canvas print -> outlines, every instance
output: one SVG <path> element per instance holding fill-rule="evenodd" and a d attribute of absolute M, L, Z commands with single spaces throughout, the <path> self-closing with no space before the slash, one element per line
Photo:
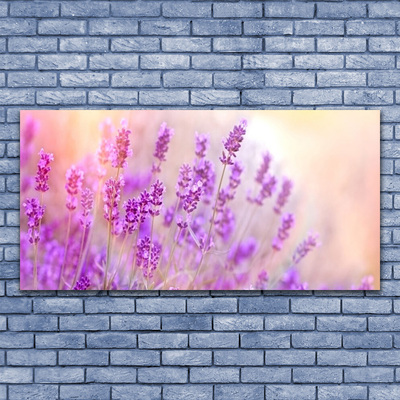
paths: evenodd
<path fill-rule="evenodd" d="M 22 290 L 373 290 L 379 289 L 380 239 L 380 190 L 379 111 L 290 110 L 284 111 L 249 110 L 21 110 L 21 141 L 20 286 Z"/>

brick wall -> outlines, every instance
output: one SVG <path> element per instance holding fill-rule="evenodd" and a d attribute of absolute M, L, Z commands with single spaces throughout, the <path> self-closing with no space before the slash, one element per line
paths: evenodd
<path fill-rule="evenodd" d="M 206 1 L 1 1 L 0 6 L 0 349 L 0 399 L 216 399 L 371 399 L 400 399 L 400 298 L 400 186 L 400 81 L 400 21 L 400 2 L 388 1 L 277 1 L 210 2 Z M 382 203 L 381 292 L 146 292 L 33 293 L 19 291 L 19 109 L 38 108 L 256 108 L 291 109 L 296 108 L 381 109 Z"/>

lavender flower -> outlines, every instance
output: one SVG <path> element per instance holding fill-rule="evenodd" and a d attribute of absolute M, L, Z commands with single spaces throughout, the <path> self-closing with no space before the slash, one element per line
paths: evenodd
<path fill-rule="evenodd" d="M 29 243 L 35 244 L 40 241 L 40 237 L 39 226 L 44 214 L 45 207 L 41 206 L 39 200 L 36 198 L 28 198 L 23 204 L 25 210 L 25 214 L 28 218 L 28 225 Z"/>
<path fill-rule="evenodd" d="M 193 212 L 196 208 L 202 194 L 202 183 L 203 182 L 199 181 L 197 183 L 193 184 L 191 188 L 189 190 L 184 199 L 183 209 L 189 214 Z"/>
<path fill-rule="evenodd" d="M 165 191 L 165 187 L 161 181 L 160 180 L 156 180 L 156 182 L 151 185 L 150 192 L 150 201 L 151 205 L 149 211 L 150 215 L 153 216 L 158 216 L 160 213 L 160 207 L 162 206 L 163 198 L 163 194 Z"/>
<path fill-rule="evenodd" d="M 268 272 L 266 270 L 262 270 L 258 275 L 257 280 L 255 285 L 255 289 L 261 290 L 265 290 L 268 288 L 269 276 Z"/>
<path fill-rule="evenodd" d="M 277 236 L 273 239 L 272 245 L 273 249 L 278 251 L 282 249 L 283 243 L 289 236 L 290 229 L 292 229 L 294 225 L 295 221 L 294 215 L 289 213 L 283 215 L 282 218 L 281 222 L 281 226 L 279 227 Z"/>
<path fill-rule="evenodd" d="M 257 205 L 262 206 L 264 203 L 265 199 L 272 197 L 272 196 L 276 190 L 277 183 L 277 179 L 272 175 L 268 174 L 266 174 L 258 195 L 254 198 L 251 197 L 250 194 L 247 196 L 247 200 L 252 203 L 256 203 Z"/>
<path fill-rule="evenodd" d="M 139 196 L 138 201 L 139 206 L 140 222 L 141 224 L 144 223 L 148 216 L 150 211 L 151 203 L 151 197 L 150 193 L 145 190 L 144 189 Z"/>
<path fill-rule="evenodd" d="M 234 126 L 233 130 L 232 130 L 227 138 L 223 140 L 223 144 L 225 149 L 222 153 L 220 160 L 223 164 L 228 165 L 233 165 L 233 158 L 236 157 L 236 154 L 239 150 L 245 134 L 246 132 L 247 122 L 246 120 L 242 120 L 239 125 Z"/>
<path fill-rule="evenodd" d="M 164 215 L 163 225 L 166 227 L 170 227 L 172 223 L 174 215 L 175 208 L 174 206 L 170 206 L 165 210 Z"/>
<path fill-rule="evenodd" d="M 90 283 L 91 284 L 89 279 L 87 276 L 83 276 L 78 282 L 77 281 L 73 289 L 74 290 L 86 290 L 90 287 Z"/>
<path fill-rule="evenodd" d="M 234 230 L 235 226 L 235 216 L 232 210 L 228 207 L 224 207 L 222 210 L 217 212 L 215 219 L 215 231 L 225 242 L 229 240 Z"/>
<path fill-rule="evenodd" d="M 158 161 L 158 165 L 154 161 L 152 168 L 152 173 L 159 173 L 161 170 L 160 166 L 163 161 L 166 161 L 166 154 L 168 150 L 169 143 L 171 139 L 174 134 L 174 130 L 168 127 L 165 122 L 161 124 L 158 134 L 158 138 L 156 143 L 156 147 L 153 155 Z"/>
<path fill-rule="evenodd" d="M 202 199 L 205 204 L 210 204 L 212 196 L 214 191 L 215 181 L 216 180 L 214 164 L 210 161 L 203 158 L 198 161 L 197 165 L 195 165 L 194 170 L 194 181 L 201 181 L 203 185 L 203 195 Z"/>
<path fill-rule="evenodd" d="M 179 214 L 176 218 L 176 222 L 178 227 L 182 229 L 186 229 L 188 227 L 188 223 L 190 219 L 187 217 L 188 218 L 184 218 L 180 215 Z"/>
<path fill-rule="evenodd" d="M 120 201 L 121 189 L 124 185 L 124 181 L 122 177 L 117 180 L 111 177 L 105 182 L 103 190 L 104 210 L 104 217 L 107 221 L 111 223 L 112 228 L 112 232 L 114 235 L 118 234 L 119 224 L 119 210 L 118 206 Z"/>
<path fill-rule="evenodd" d="M 67 170 L 66 177 L 66 183 L 65 188 L 68 194 L 67 198 L 66 207 L 72 212 L 77 206 L 77 194 L 81 191 L 84 174 L 83 170 L 77 168 L 73 165 L 70 169 Z"/>
<path fill-rule="evenodd" d="M 41 192 L 45 192 L 49 190 L 48 181 L 49 177 L 49 173 L 51 169 L 50 166 L 50 162 L 54 160 L 53 154 L 44 152 L 43 147 L 39 153 L 40 159 L 37 165 L 37 173 L 35 179 L 36 183 L 35 190 Z"/>
<path fill-rule="evenodd" d="M 121 168 L 123 169 L 127 167 L 127 158 L 132 155 L 132 151 L 133 150 L 129 149 L 130 143 L 129 136 L 131 132 L 128 128 L 124 119 L 121 123 L 121 127 L 118 131 L 115 144 L 112 148 L 110 156 L 112 167 L 117 168 Z"/>
<path fill-rule="evenodd" d="M 23 128 L 21 130 L 21 145 L 20 162 L 22 168 L 28 162 L 33 151 L 33 140 L 40 128 L 40 124 L 38 120 L 34 119 L 31 115 L 27 115 L 25 119 L 25 123 Z"/>
<path fill-rule="evenodd" d="M 123 224 L 123 229 L 124 233 L 132 234 L 137 228 L 140 214 L 139 204 L 137 199 L 132 198 L 134 199 L 129 199 L 125 202 L 123 206 L 125 210 L 125 216 Z"/>
<path fill-rule="evenodd" d="M 193 177 L 193 173 L 192 169 L 189 164 L 184 164 L 180 167 L 179 171 L 178 180 L 176 187 L 176 194 L 180 199 L 184 199 L 188 188 Z"/>
<path fill-rule="evenodd" d="M 88 188 L 87 188 L 82 191 L 81 198 L 81 204 L 83 209 L 81 219 L 80 217 L 80 222 L 82 226 L 86 229 L 90 226 L 92 221 L 89 217 L 90 212 L 93 208 L 94 199 L 94 195 L 92 191 Z"/>
<path fill-rule="evenodd" d="M 233 163 L 231 170 L 231 174 L 229 180 L 229 186 L 232 191 L 236 189 L 239 185 L 241 181 L 240 178 L 242 173 L 244 169 L 244 167 L 242 163 L 238 161 L 237 161 Z"/>
<path fill-rule="evenodd" d="M 245 240 L 241 242 L 234 243 L 231 248 L 228 254 L 228 260 L 233 262 L 235 265 L 239 265 L 253 256 L 257 250 L 258 245 L 257 241 L 254 237 L 250 237 Z"/>
<path fill-rule="evenodd" d="M 196 132 L 195 135 L 195 152 L 196 156 L 200 159 L 204 158 L 209 147 L 209 139 L 208 135 L 204 134 L 200 134 Z"/>
<path fill-rule="evenodd" d="M 318 234 L 309 233 L 306 239 L 301 242 L 296 249 L 294 253 L 292 258 L 293 262 L 295 265 L 299 263 L 312 249 L 319 246 L 318 239 Z"/>
<path fill-rule="evenodd" d="M 290 267 L 286 272 L 281 280 L 279 285 L 278 288 L 280 290 L 307 290 L 308 287 L 308 283 L 306 282 L 301 283 L 299 273 L 296 267 Z"/>
<path fill-rule="evenodd" d="M 271 161 L 272 161 L 272 157 L 270 153 L 266 152 L 261 156 L 263 157 L 262 162 L 258 170 L 257 171 L 255 181 L 260 184 L 262 185 L 264 181 L 264 179 L 269 170 Z"/>
<path fill-rule="evenodd" d="M 157 243 L 151 243 L 149 235 L 144 237 L 144 238 L 139 240 L 137 250 L 136 265 L 141 268 L 142 268 L 144 277 L 152 278 L 154 272 L 157 267 L 160 257 L 161 250 L 161 246 Z"/>
<path fill-rule="evenodd" d="M 274 208 L 274 212 L 277 214 L 281 214 L 282 209 L 285 205 L 286 204 L 291 193 L 291 191 L 293 187 L 293 182 L 287 178 L 284 178 L 283 181 L 281 190 L 278 196 L 277 202 Z"/>

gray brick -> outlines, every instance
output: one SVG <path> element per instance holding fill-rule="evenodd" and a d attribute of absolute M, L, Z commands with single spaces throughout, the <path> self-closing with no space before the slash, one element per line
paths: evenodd
<path fill-rule="evenodd" d="M 137 331 L 146 330 L 159 330 L 161 325 L 159 316 L 153 316 L 131 315 L 120 315 L 116 316 L 111 316 L 111 330 L 133 330 Z"/>
<path fill-rule="evenodd" d="M 228 399 L 233 400 L 243 400 L 245 399 L 260 400 L 264 399 L 264 386 L 258 385 L 240 384 L 242 385 L 215 385 L 215 400 L 224 400 Z"/>
<path fill-rule="evenodd" d="M 400 38 L 392 37 L 379 38 L 379 37 L 375 38 L 375 37 L 369 39 L 369 50 L 372 52 L 396 52 L 399 50 L 400 46 Z"/>
<path fill-rule="evenodd" d="M 273 71 L 265 73 L 265 86 L 273 88 L 274 87 L 315 87 L 315 73 L 293 71 L 289 72 L 271 72 Z"/>
<path fill-rule="evenodd" d="M 292 333 L 292 346 L 295 348 L 341 348 L 341 334 L 337 333 L 315 332 L 309 332 L 305 333 Z"/>
<path fill-rule="evenodd" d="M 342 302 L 343 313 L 366 314 L 390 314 L 392 310 L 392 305 L 390 300 L 382 299 L 366 299 L 343 299 Z"/>
<path fill-rule="evenodd" d="M 70 2 L 61 4 L 61 16 L 66 17 L 103 17 L 109 15 L 109 5 L 103 2 L 99 2 Z"/>
<path fill-rule="evenodd" d="M 272 298 L 262 297 L 257 297 L 253 298 L 239 298 L 239 312 L 242 313 L 285 313 L 289 311 L 289 299 L 276 297 Z"/>
<path fill-rule="evenodd" d="M 243 26 L 245 35 L 254 35 L 258 36 L 269 35 L 289 35 L 293 34 L 293 23 L 290 21 L 268 20 L 262 21 L 245 21 Z"/>
<path fill-rule="evenodd" d="M 0 68 L 4 70 L 22 69 L 26 70 L 33 69 L 35 64 L 35 55 L 22 55 L 6 54 L 2 54 L 0 61 Z"/>
<path fill-rule="evenodd" d="M 289 105 L 291 102 L 291 93 L 289 90 L 269 89 L 256 89 L 252 90 L 243 90 L 242 95 L 242 104 L 245 105 Z"/>
<path fill-rule="evenodd" d="M 370 331 L 399 331 L 400 329 L 400 316 L 384 316 L 380 317 L 372 317 L 368 318 L 368 327 Z"/>
<path fill-rule="evenodd" d="M 236 53 L 238 52 L 242 53 L 255 52 L 260 52 L 262 49 L 262 38 L 213 38 L 213 51 L 218 52 L 232 52 Z"/>
<path fill-rule="evenodd" d="M 140 58 L 140 65 L 142 69 L 189 69 L 189 56 L 185 55 L 176 55 L 158 54 L 153 55 L 142 55 Z"/>
<path fill-rule="evenodd" d="M 344 90 L 344 98 L 345 104 L 356 105 L 356 104 L 375 105 L 380 105 L 393 104 L 393 92 L 390 90 L 366 89 L 362 90 Z"/>
<path fill-rule="evenodd" d="M 163 52 L 175 52 L 180 53 L 184 47 L 186 52 L 211 52 L 211 39 L 207 38 L 162 38 L 161 47 Z"/>
<path fill-rule="evenodd" d="M 400 17 L 400 4 L 399 4 L 395 2 L 387 2 L 383 3 L 371 3 L 369 6 L 369 17 L 374 18 L 389 18 L 391 19 L 396 17 Z"/>
<path fill-rule="evenodd" d="M 92 298 L 85 300 L 85 313 L 95 313 L 97 314 L 102 313 L 133 313 L 135 310 L 135 299 L 102 298 Z"/>
<path fill-rule="evenodd" d="M 106 385 L 96 384 L 89 385 L 60 385 L 60 399 L 64 400 L 69 399 L 86 399 L 106 400 L 110 398 L 110 386 Z"/>
<path fill-rule="evenodd" d="M 6 383 L 10 384 L 15 383 L 29 383 L 33 381 L 33 370 L 30 368 L 14 368 L 4 367 L 0 369 L 0 383 Z"/>
<path fill-rule="evenodd" d="M 128 2 L 117 2 L 111 4 L 111 15 L 119 17 L 151 17 L 160 15 L 160 4 L 155 2 L 148 3 L 146 2 L 140 2 L 136 3 Z"/>
<path fill-rule="evenodd" d="M 325 72 L 318 72 L 317 77 L 317 85 L 321 87 L 349 86 L 366 86 L 366 72 L 352 72 L 342 71 L 338 72 L 334 71 L 327 71 Z"/>
<path fill-rule="evenodd" d="M 12 37 L 8 39 L 8 46 L 9 52 L 13 52 L 20 53 L 24 52 L 33 53 L 37 53 L 56 52 L 57 48 L 57 38 L 24 37 Z M 27 61 L 26 64 L 30 64 L 32 63 Z M 32 59 L 34 56 L 28 56 Z M 18 59 L 15 60 L 18 61 Z"/>
<path fill-rule="evenodd" d="M 57 385 L 41 385 L 32 384 L 28 385 L 13 385 L 9 387 L 9 400 L 28 399 L 43 400 L 47 400 L 51 398 L 56 398 L 58 395 L 58 389 Z"/>
<path fill-rule="evenodd" d="M 295 57 L 294 64 L 296 68 L 305 69 L 338 69 L 343 68 L 344 62 L 344 55 L 326 55 L 316 54 L 314 55 L 296 55 Z"/>
<path fill-rule="evenodd" d="M 400 351 L 394 350 L 380 350 L 378 351 L 374 350 L 368 352 L 368 361 L 369 365 L 393 365 L 397 366 L 400 365 Z"/>
<path fill-rule="evenodd" d="M 91 383 L 136 383 L 136 370 L 131 368 L 126 368 L 110 367 L 106 369 L 104 368 L 87 368 L 86 373 L 86 382 Z"/>
<path fill-rule="evenodd" d="M 211 398 L 213 394 L 213 390 L 212 386 L 206 385 L 187 385 L 181 386 L 183 385 L 167 385 L 163 387 L 163 400 L 185 400 L 189 398 L 200 400 L 207 400 Z"/>
<path fill-rule="evenodd" d="M 392 338 L 390 334 L 384 333 L 371 333 L 367 333 L 351 334 L 347 334 L 343 335 L 343 347 L 346 348 L 362 349 L 385 348 L 392 348 Z"/>
<path fill-rule="evenodd" d="M 53 55 L 38 55 L 38 70 L 60 70 L 77 69 L 82 70 L 86 68 L 87 62 L 87 58 L 85 55 L 71 54 L 73 55 L 61 54 L 57 54 Z"/>
<path fill-rule="evenodd" d="M 178 2 L 168 3 L 168 2 L 162 5 L 162 13 L 164 17 L 181 18 L 204 18 L 211 17 L 211 3 L 196 3 Z"/>
<path fill-rule="evenodd" d="M 65 105 L 86 104 L 86 92 L 82 90 L 82 91 L 71 90 L 71 91 L 66 90 L 60 91 L 50 90 L 45 91 L 37 92 L 36 100 L 37 104 L 44 105 Z"/>
<path fill-rule="evenodd" d="M 351 21 L 346 21 L 346 31 L 347 35 L 395 35 L 395 25 L 394 21 L 370 20 L 355 20 Z M 370 12 L 371 14 L 371 8 L 369 8 Z M 370 4 L 371 7 L 374 4 Z"/>
<path fill-rule="evenodd" d="M 23 2 L 12 2 L 10 5 L 10 15 L 13 17 L 57 17 L 59 14 L 59 6 L 57 3 L 39 2 L 33 2 L 29 3 Z"/>
<path fill-rule="evenodd" d="M 277 368 L 255 367 L 248 367 L 246 368 L 242 368 L 241 373 L 241 378 L 242 382 L 247 383 L 290 383 L 291 379 L 291 368 Z"/>
<path fill-rule="evenodd" d="M 196 20 L 192 21 L 192 25 L 193 35 L 203 36 L 201 35 L 210 36 L 223 36 L 227 35 L 231 36 L 240 35 L 242 30 L 242 26 L 241 21 L 231 20 L 203 20 Z"/>
<path fill-rule="evenodd" d="M 190 368 L 190 382 L 195 383 L 239 383 L 239 368 L 219 367 L 213 367 L 211 368 Z"/>
<path fill-rule="evenodd" d="M 304 3 L 293 4 L 289 3 L 277 2 L 267 2 L 264 6 L 264 16 L 271 18 L 313 18 L 314 14 L 314 4 Z"/>
<path fill-rule="evenodd" d="M 111 365 L 141 366 L 156 366 L 160 365 L 160 354 L 158 351 L 148 350 L 112 350 L 110 353 L 110 359 Z"/>
<path fill-rule="evenodd" d="M 318 398 L 322 400 L 333 400 L 339 398 L 345 400 L 350 400 L 354 399 L 367 400 L 367 390 L 368 390 L 366 386 L 346 385 L 339 386 L 335 385 L 326 386 L 318 385 Z"/>
<path fill-rule="evenodd" d="M 12 350 L 7 352 L 7 364 L 11 366 L 56 366 L 56 361 L 57 355 L 56 351 L 48 350 L 25 350 Z"/>
<path fill-rule="evenodd" d="M 188 372 L 187 368 L 162 367 L 154 368 L 150 367 L 145 369 L 139 368 L 138 371 L 138 382 L 143 383 L 187 383 L 188 379 Z"/>
<path fill-rule="evenodd" d="M 292 57 L 289 55 L 243 55 L 243 68 L 246 69 L 290 69 L 292 66 Z"/>
<path fill-rule="evenodd" d="M 260 314 L 260 316 L 214 316 L 213 326 L 215 331 L 233 331 L 237 330 L 242 331 L 252 331 L 263 330 L 263 318 Z"/>
<path fill-rule="evenodd" d="M 344 371 L 344 381 L 354 383 L 361 383 L 365 382 L 369 383 L 380 382 L 378 383 L 394 382 L 394 374 L 393 369 L 389 368 L 372 367 L 365 367 L 363 368 L 346 368 Z"/>
<path fill-rule="evenodd" d="M 334 18 L 341 19 L 356 18 L 367 17 L 367 12 L 366 5 L 358 3 L 346 3 L 338 5 L 334 3 L 327 3 L 329 4 L 321 3 L 317 3 L 317 18 Z"/>
<path fill-rule="evenodd" d="M 317 317 L 317 329 L 320 331 L 365 331 L 367 327 L 367 322 L 365 317 L 338 316 L 330 316 L 324 317 L 320 316 L 322 317 Z"/>
<path fill-rule="evenodd" d="M 102 332 L 98 333 L 93 333 L 87 334 L 87 347 L 90 348 L 135 348 L 137 339 L 136 338 L 136 334 L 129 332 L 130 333 L 112 332 Z"/>
<path fill-rule="evenodd" d="M 237 311 L 237 300 L 233 298 L 210 298 L 206 299 L 188 299 L 187 311 L 191 313 L 232 313 Z"/>
<path fill-rule="evenodd" d="M 162 316 L 162 329 L 166 331 L 184 331 L 197 330 L 201 331 L 206 330 L 212 330 L 212 317 L 210 316 L 186 315 L 184 316 Z"/>
<path fill-rule="evenodd" d="M 112 398 L 120 400 L 124 399 L 125 400 L 139 400 L 143 399 L 154 400 L 161 400 L 161 387 L 153 385 L 149 386 L 150 385 L 140 385 L 134 384 L 136 385 L 125 385 L 121 386 L 121 385 L 112 387 Z"/>
<path fill-rule="evenodd" d="M 20 217 L 20 213 L 16 211 L 10 211 L 6 213 L 6 221 L 8 226 L 19 226 Z M 12 149 L 12 151 L 14 154 L 18 152 L 19 155 L 19 144 L 18 146 L 18 150 Z M 6 253 L 8 249 L 14 250 L 14 252 L 16 248 L 12 248 L 13 247 L 10 248 L 6 248 L 5 251 L 6 249 Z M 11 143 L 9 143 L 7 149 L 8 153 L 10 151 L 9 148 L 9 147 Z M 16 261 L 14 260 L 9 260 L 12 261 Z"/>
<path fill-rule="evenodd" d="M 105 87 L 109 85 L 109 77 L 107 73 L 79 72 L 80 73 L 60 73 L 60 82 L 61 86 L 66 87 Z"/>
<path fill-rule="evenodd" d="M 163 81 L 164 87 L 186 88 L 199 87 L 212 87 L 212 74 L 208 72 L 194 71 L 190 70 L 190 71 L 176 71 L 165 72 L 163 75 Z M 157 86 L 159 86 L 160 82 L 159 76 Z"/>
<path fill-rule="evenodd" d="M 317 364 L 323 366 L 367 366 L 367 353 L 365 352 L 354 351 L 336 350 L 328 350 L 326 351 L 318 351 L 317 356 Z"/>
<path fill-rule="evenodd" d="M 109 316 L 80 315 L 76 315 L 74 316 L 64 316 L 60 317 L 60 329 L 68 331 L 69 330 L 78 330 L 90 331 L 109 330 Z"/>
<path fill-rule="evenodd" d="M 53 316 L 42 316 L 31 315 L 27 316 L 8 316 L 8 327 L 10 331 L 56 331 L 58 328 L 58 324 L 57 317 Z"/>
<path fill-rule="evenodd" d="M 216 18 L 224 18 L 228 17 L 229 18 L 258 17 L 262 17 L 262 4 L 256 3 L 215 3 L 213 10 L 213 16 Z"/>
<path fill-rule="evenodd" d="M 240 95 L 238 92 L 225 90 L 191 90 L 191 104 L 194 105 L 240 105 Z"/>
<path fill-rule="evenodd" d="M 139 105 L 169 105 L 167 106 L 175 105 L 187 105 L 189 102 L 189 92 L 184 90 L 177 90 L 168 92 L 156 91 L 143 91 L 143 90 L 139 92 Z M 181 312 L 179 308 L 169 312 Z M 145 306 L 141 308 L 145 311 Z M 167 312 L 169 311 L 159 311 L 162 312 Z"/>
<path fill-rule="evenodd" d="M 190 35 L 190 21 L 184 21 L 175 20 L 177 21 L 162 20 L 156 21 L 144 20 L 141 22 L 140 33 L 143 35 L 171 36 L 174 35 Z"/>
<path fill-rule="evenodd" d="M 34 35 L 36 31 L 36 19 L 27 19 L 23 18 L 19 19 L 13 17 L 12 24 L 6 19 L 0 20 L 0 36 L 4 36 L 27 35 Z"/>
<path fill-rule="evenodd" d="M 105 19 L 91 19 L 89 22 L 89 35 L 134 35 L 138 34 L 138 21 L 131 19 L 125 19 L 127 20 L 120 19 L 116 19 L 109 18 Z"/>
<path fill-rule="evenodd" d="M 194 69 L 209 70 L 237 70 L 241 68 L 240 65 L 241 65 L 240 56 L 228 55 L 216 55 L 192 55 L 192 66 Z M 189 60 L 187 60 L 187 67 L 189 64 Z M 184 55 L 180 57 L 185 57 Z"/>
<path fill-rule="evenodd" d="M 12 142 L 7 144 L 7 157 L 12 158 L 19 157 L 20 150 L 20 146 L 19 143 Z M 18 224 L 17 225 L 18 227 Z"/>
<path fill-rule="evenodd" d="M 190 350 L 168 350 L 162 352 L 162 365 L 171 365 L 194 366 L 206 366 L 212 364 L 212 351 Z"/>
<path fill-rule="evenodd" d="M 160 49 L 160 41 L 158 38 L 148 37 L 130 37 L 126 38 L 116 38 L 111 39 L 111 51 L 116 52 L 158 52 Z"/>
<path fill-rule="evenodd" d="M 0 312 L 5 313 L 7 309 L 8 311 L 9 309 L 10 313 L 17 314 L 29 314 L 31 311 L 32 304 L 31 299 L 27 298 L 0 298 Z M 0 239 L 1 237 L 1 231 L 0 229 Z M 4 229 L 8 229 L 6 228 L 1 228 Z M 0 240 L 0 241 L 4 241 L 5 240 Z"/>
<path fill-rule="evenodd" d="M 344 35 L 344 21 L 332 21 L 310 20 L 304 21 L 295 21 L 295 33 L 298 35 L 312 36 L 319 35 L 327 35 L 329 36 L 334 35 Z"/>
<path fill-rule="evenodd" d="M 372 385 L 370 388 L 369 395 L 369 399 L 372 400 L 385 400 L 391 398 L 397 398 L 400 394 L 400 386 L 396 386 L 392 385 L 388 386 L 377 385 L 377 386 Z"/>
<path fill-rule="evenodd" d="M 37 368 L 35 371 L 35 382 L 40 383 L 84 383 L 84 369 L 79 367 L 60 368 L 56 368 Z"/>
<path fill-rule="evenodd" d="M 366 39 L 358 38 L 317 38 L 317 51 L 322 52 L 329 52 L 340 53 L 347 52 L 345 53 L 352 52 L 365 52 L 366 48 Z"/>
<path fill-rule="evenodd" d="M 239 333 L 213 333 L 194 333 L 189 335 L 189 346 L 192 348 L 237 348 L 239 345 Z"/>
<path fill-rule="evenodd" d="M 132 105 L 137 104 L 138 100 L 138 93 L 130 90 L 101 90 L 97 91 L 91 91 L 89 94 L 89 104 L 119 104 Z"/>
<path fill-rule="evenodd" d="M 290 334 L 288 333 L 256 332 L 258 333 L 249 333 L 241 334 L 241 347 L 244 348 L 290 348 Z"/>
<path fill-rule="evenodd" d="M 111 83 L 113 87 L 122 87 L 120 88 L 129 87 L 159 87 L 161 80 L 160 76 L 160 72 L 151 71 L 147 72 L 143 71 L 134 71 L 130 72 L 118 72 L 113 74 L 111 78 Z M 171 74 L 176 74 L 176 72 L 171 72 Z M 165 74 L 164 76 L 164 85 L 165 83 Z M 178 74 L 181 76 L 181 73 Z"/>
<path fill-rule="evenodd" d="M 316 361 L 316 354 L 314 351 L 304 350 L 266 350 L 265 353 L 265 364 L 279 366 L 286 365 L 290 366 L 295 365 L 314 365 Z"/>
<path fill-rule="evenodd" d="M 1 3 L 0 8 L 0 16 L 2 17 L 6 17 L 8 12 L 8 4 L 6 3 Z M 5 398 L 5 395 L 4 396 Z"/>
<path fill-rule="evenodd" d="M 295 90 L 293 97 L 293 103 L 300 105 L 317 105 L 321 104 L 332 105 L 342 104 L 342 93 L 340 90 L 332 89 L 307 89 L 303 90 Z M 297 300 L 309 300 L 307 299 L 294 299 Z M 329 312 L 339 312 L 337 311 L 326 311 Z M 313 312 L 312 310 L 308 312 Z"/>
<path fill-rule="evenodd" d="M 303 331 L 314 330 L 315 326 L 315 318 L 310 316 L 284 315 L 279 315 L 277 316 L 266 316 L 265 321 L 265 330 L 285 330 Z"/>
<path fill-rule="evenodd" d="M 60 38 L 60 50 L 64 52 L 104 52 L 108 51 L 108 40 L 103 38 L 90 38 Z"/>
<path fill-rule="evenodd" d="M 391 87 L 391 86 L 395 87 L 399 85 L 400 85 L 400 71 L 373 71 L 375 72 L 370 72 L 368 75 L 368 82 L 369 86 L 376 87 Z"/>
<path fill-rule="evenodd" d="M 342 370 L 339 368 L 331 368 L 328 367 L 324 368 L 293 368 L 293 382 L 296 383 L 342 383 Z"/>
<path fill-rule="evenodd" d="M 146 299 L 137 299 L 136 304 L 137 312 L 140 313 L 184 313 L 186 306 L 186 301 L 183 299 L 174 298 L 176 299 L 156 298 L 150 298 Z"/>
<path fill-rule="evenodd" d="M 31 333 L 16 333 L 4 332 L 0 332 L 1 347 L 4 349 L 11 348 L 21 349 L 22 348 L 33 348 L 34 342 L 34 335 Z"/>
<path fill-rule="evenodd" d="M 355 69 L 390 69 L 394 68 L 395 63 L 394 56 L 388 55 L 373 55 L 370 54 L 366 55 L 346 55 L 346 68 Z"/>
<path fill-rule="evenodd" d="M 86 26 L 85 21 L 74 20 L 66 19 L 59 19 L 53 20 L 38 20 L 38 33 L 41 35 L 82 35 L 86 33 Z"/>
<path fill-rule="evenodd" d="M 20 267 L 18 262 L 18 264 L 14 263 L 3 263 L 2 267 L 0 270 L 0 277 L 4 279 L 4 278 L 11 279 L 15 278 L 19 278 L 19 273 Z"/>
<path fill-rule="evenodd" d="M 60 350 L 59 353 L 59 365 L 84 365 L 103 366 L 108 365 L 108 352 L 103 350 Z"/>
<path fill-rule="evenodd" d="M 111 70 L 138 69 L 138 56 L 134 54 L 124 55 L 126 54 L 99 54 L 97 55 L 91 55 L 89 58 L 89 65 L 91 69 L 98 70 L 108 69 Z"/>
<path fill-rule="evenodd" d="M 264 355 L 263 351 L 259 350 L 215 350 L 214 353 L 214 364 L 217 365 L 240 366 L 241 365 L 264 365 Z"/>
<path fill-rule="evenodd" d="M 179 333 L 151 333 L 147 334 L 139 334 L 138 339 L 139 344 L 139 348 L 151 349 L 186 348 L 188 344 L 188 335 Z"/>
<path fill-rule="evenodd" d="M 266 393 L 266 398 L 285 400 L 291 400 L 297 397 L 306 400 L 314 400 L 316 396 L 316 390 L 315 386 L 303 385 L 267 385 L 265 393 Z M 336 384 L 334 387 L 337 388 Z"/>
<path fill-rule="evenodd" d="M 71 299 L 51 298 L 47 299 L 41 298 L 36 298 L 33 302 L 33 309 L 36 314 L 56 314 L 83 313 L 83 303 L 81 299 Z"/>
<path fill-rule="evenodd" d="M 17 164 L 19 164 L 18 160 L 13 160 L 4 159 L 0 160 L 0 173 L 4 174 L 5 173 L 17 173 Z M 16 198 L 13 196 L 8 195 L 3 195 L 1 199 L 0 200 L 0 204 L 5 208 L 15 208 L 14 199 Z M 4 228 L 2 231 L 5 235 L 6 232 L 10 232 L 11 235 L 12 230 L 9 230 Z M 0 97 L 1 95 L 1 89 L 0 91 Z"/>

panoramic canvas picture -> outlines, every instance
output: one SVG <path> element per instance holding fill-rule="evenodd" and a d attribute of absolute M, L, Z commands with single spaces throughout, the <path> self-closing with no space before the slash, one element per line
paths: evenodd
<path fill-rule="evenodd" d="M 23 290 L 378 290 L 380 286 L 380 190 L 379 111 L 351 111 L 165 110 L 21 110 L 20 286 Z"/>

